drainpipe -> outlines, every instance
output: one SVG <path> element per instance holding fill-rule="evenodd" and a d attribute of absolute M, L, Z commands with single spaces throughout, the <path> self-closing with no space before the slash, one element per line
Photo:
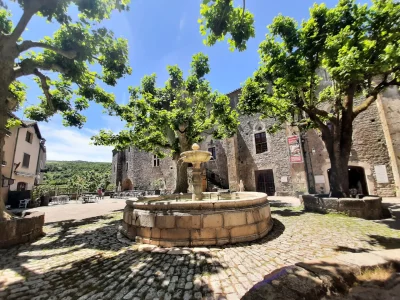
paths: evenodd
<path fill-rule="evenodd" d="M 309 148 L 306 132 L 301 132 L 300 137 L 301 144 L 303 152 L 304 161 L 304 165 L 307 178 L 308 191 L 311 195 L 316 193 L 315 186 L 314 177 L 311 158 Z"/>
<path fill-rule="evenodd" d="M 39 163 L 42 146 L 41 145 L 41 140 L 39 140 L 39 148 L 37 161 L 37 165 L 35 175 L 40 175 L 41 171 L 40 173 L 39 165 L 40 165 Z"/>
<path fill-rule="evenodd" d="M 10 175 L 10 179 L 12 179 L 12 177 L 14 166 L 15 155 L 17 147 L 19 134 L 19 131 L 21 127 L 18 127 L 17 132 L 15 145 L 14 150 L 11 169 Z M 10 192 L 10 185 L 8 187 Z"/>

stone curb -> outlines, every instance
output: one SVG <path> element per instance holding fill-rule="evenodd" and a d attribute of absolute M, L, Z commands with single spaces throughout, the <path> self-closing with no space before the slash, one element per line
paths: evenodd
<path fill-rule="evenodd" d="M 318 299 L 328 296 L 346 292 L 354 283 L 358 274 L 366 269 L 385 266 L 391 264 L 400 265 L 400 249 L 376 251 L 366 253 L 353 253 L 340 255 L 334 258 L 301 262 L 291 266 L 287 266 L 276 270 L 264 277 L 264 280 L 258 283 L 244 295 L 242 299 L 246 300 L 277 299 L 305 299 L 309 300 Z"/>

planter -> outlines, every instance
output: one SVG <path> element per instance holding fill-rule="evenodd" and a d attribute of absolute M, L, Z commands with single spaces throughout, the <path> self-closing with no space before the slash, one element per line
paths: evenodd
<path fill-rule="evenodd" d="M 50 196 L 41 196 L 40 199 L 41 203 L 40 201 L 40 206 L 48 206 L 49 204 Z"/>
<path fill-rule="evenodd" d="M 357 217 L 365 219 L 380 219 L 382 215 L 382 201 L 381 197 L 375 196 L 368 196 L 361 199 L 353 198 L 337 198 L 327 197 L 327 195 L 303 195 L 302 197 L 305 210 L 308 211 L 327 213 L 333 212 L 336 213 L 342 213 L 351 217 Z"/>
<path fill-rule="evenodd" d="M 43 231 L 44 219 L 44 213 L 40 212 L 28 212 L 22 218 L 14 219 L 10 220 L 0 221 L 0 248 L 7 248 L 14 245 L 30 242 L 44 235 Z"/>

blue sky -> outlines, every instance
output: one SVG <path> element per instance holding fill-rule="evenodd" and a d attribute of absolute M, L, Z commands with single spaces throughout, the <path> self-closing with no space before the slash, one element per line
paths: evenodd
<path fill-rule="evenodd" d="M 222 93 L 227 93 L 239 87 L 257 68 L 259 61 L 257 50 L 267 31 L 266 26 L 271 23 L 274 17 L 280 13 L 293 17 L 299 21 L 309 17 L 309 9 L 315 1 L 309 0 L 296 1 L 292 0 L 273 1 L 269 0 L 246 0 L 246 7 L 255 14 L 256 37 L 250 40 L 246 52 L 230 52 L 226 42 L 221 42 L 212 47 L 204 46 L 198 23 L 200 0 L 132 0 L 130 12 L 114 13 L 111 19 L 103 23 L 114 32 L 116 36 L 128 39 L 130 64 L 133 69 L 132 75 L 119 81 L 115 88 L 106 87 L 107 91 L 115 93 L 118 103 L 124 103 L 128 101 L 128 86 L 135 86 L 139 84 L 142 77 L 147 74 L 156 73 L 158 77 L 158 84 L 162 85 L 167 79 L 166 66 L 178 64 L 187 75 L 192 55 L 198 52 L 202 52 L 208 55 L 211 71 L 207 78 L 211 83 L 212 87 Z M 112 157 L 111 151 L 113 147 L 102 147 L 90 145 L 90 137 L 103 128 L 110 129 L 117 132 L 123 128 L 123 124 L 118 118 L 108 116 L 102 113 L 102 106 L 92 103 L 89 109 L 83 113 L 87 116 L 87 122 L 83 129 L 63 127 L 60 116 L 55 116 L 48 122 L 39 124 L 42 134 L 47 139 L 47 159 L 52 160 L 68 160 L 111 161 Z M 58 23 L 48 23 L 42 18 L 34 17 L 23 35 L 24 39 L 39 40 L 46 36 L 50 36 L 58 27 Z M 29 87 L 26 106 L 37 103 L 41 92 L 31 78 L 22 79 Z M 16 4 L 10 2 L 9 7 L 13 14 L 15 24 L 22 12 Z M 323 1 L 330 7 L 334 6 L 338 1 Z M 22 117 L 22 110 L 17 114 Z M 235 0 L 236 4 L 243 2 Z"/>

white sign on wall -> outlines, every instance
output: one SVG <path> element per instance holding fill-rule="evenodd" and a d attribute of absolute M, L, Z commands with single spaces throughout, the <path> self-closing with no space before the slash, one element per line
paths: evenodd
<path fill-rule="evenodd" d="M 315 183 L 318 184 L 323 184 L 325 183 L 325 179 L 324 175 L 317 175 L 313 176 L 315 177 Z"/>
<path fill-rule="evenodd" d="M 374 166 L 376 177 L 377 183 L 389 183 L 386 167 L 385 165 L 376 165 Z"/>
<path fill-rule="evenodd" d="M 288 182 L 288 176 L 282 176 L 281 178 L 281 182 L 284 183 Z"/>

